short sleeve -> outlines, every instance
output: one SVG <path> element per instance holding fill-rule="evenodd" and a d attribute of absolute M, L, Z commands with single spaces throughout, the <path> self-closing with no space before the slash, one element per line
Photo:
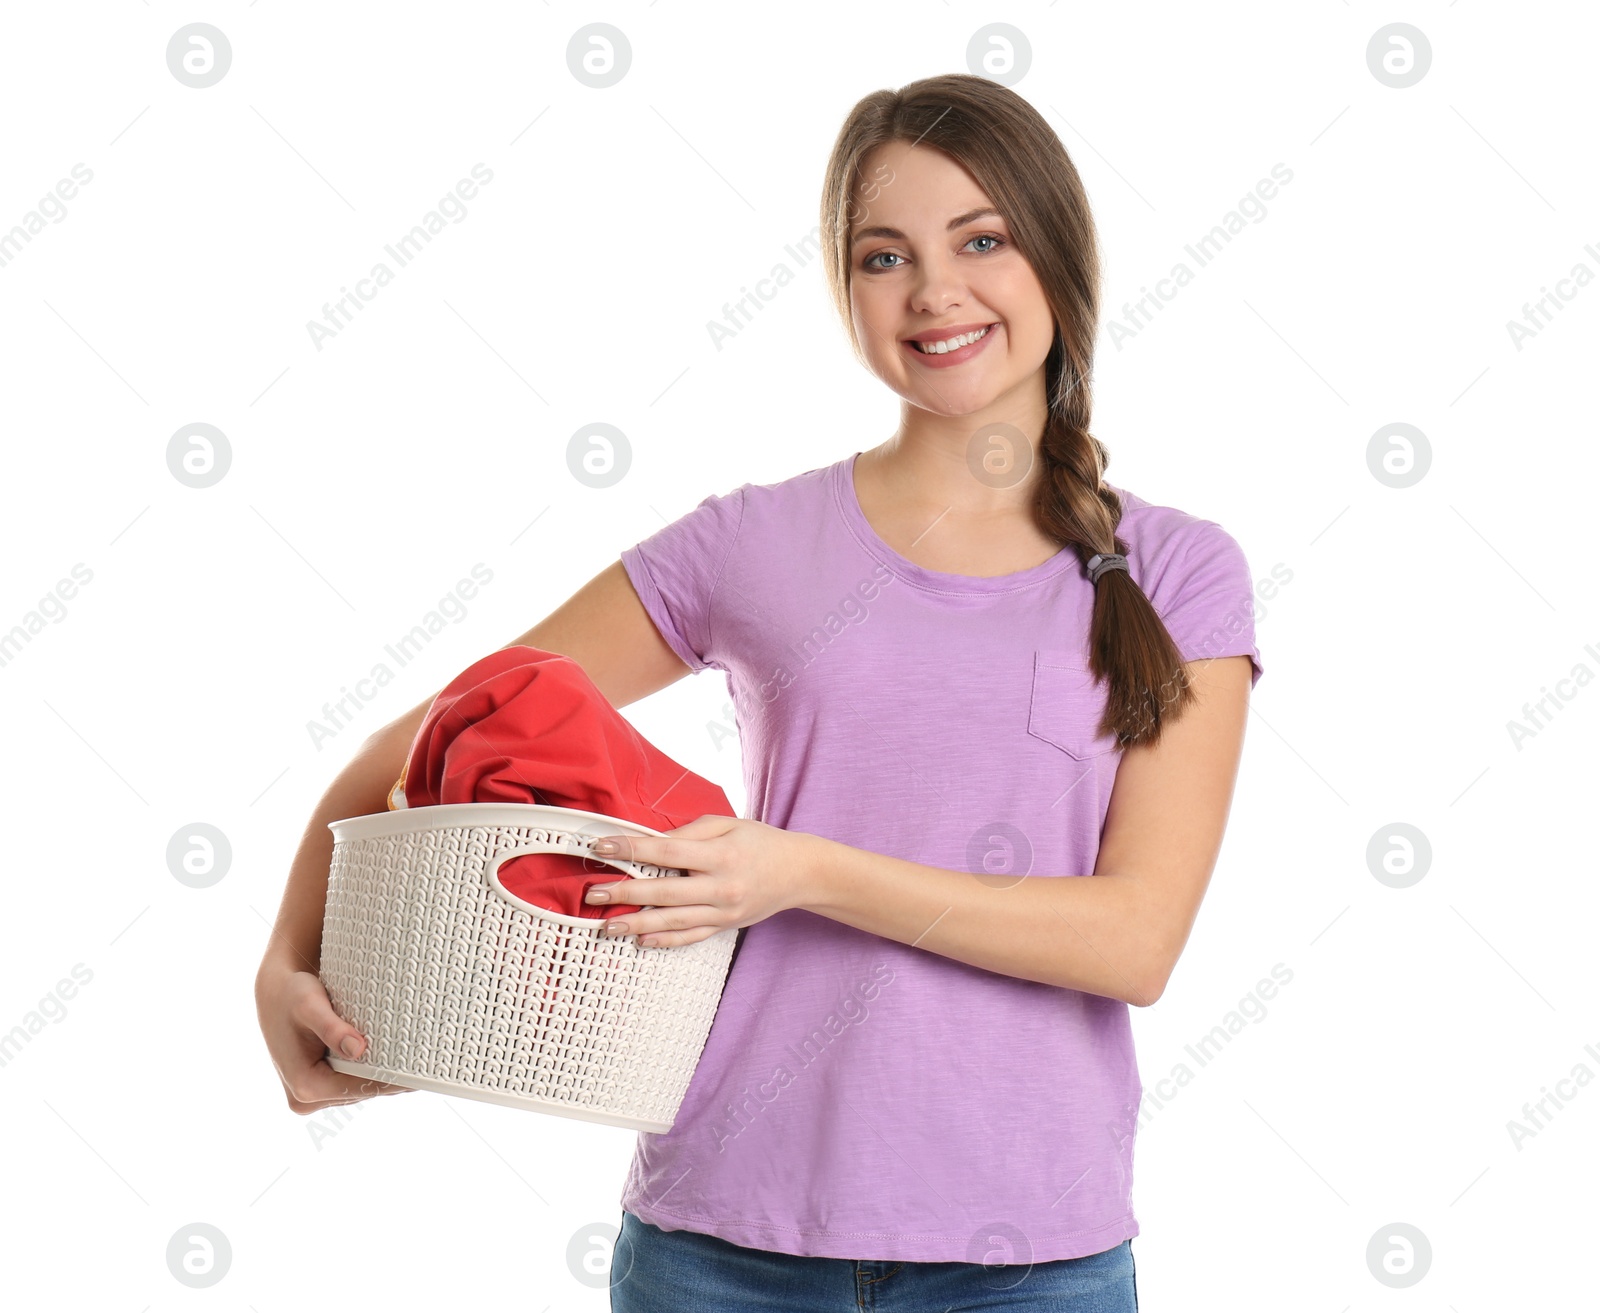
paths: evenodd
<path fill-rule="evenodd" d="M 1161 585 L 1150 598 L 1185 662 L 1237 655 L 1249 656 L 1252 664 L 1251 683 L 1253 689 L 1264 671 L 1254 630 L 1255 598 L 1248 564 L 1240 545 L 1215 522 L 1199 520 L 1197 529 L 1178 550 L 1173 565 L 1162 573 Z"/>
<path fill-rule="evenodd" d="M 696 508 L 620 553 L 622 564 L 644 607 L 668 646 L 696 673 L 710 666 L 726 669 L 714 644 L 713 607 L 719 582 L 738 537 L 743 517 L 745 495 L 743 487 L 726 494 L 707 496 Z"/>

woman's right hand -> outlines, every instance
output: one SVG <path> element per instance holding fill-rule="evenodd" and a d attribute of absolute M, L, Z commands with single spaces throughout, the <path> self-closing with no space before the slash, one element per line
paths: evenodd
<path fill-rule="evenodd" d="M 318 974 L 279 965 L 263 969 L 256 981 L 258 1020 L 291 1110 L 300 1115 L 310 1114 L 326 1106 L 353 1103 L 373 1096 L 413 1092 L 411 1088 L 335 1071 L 326 1060 L 330 1051 L 357 1061 L 366 1053 L 367 1039 L 335 1012 Z"/>

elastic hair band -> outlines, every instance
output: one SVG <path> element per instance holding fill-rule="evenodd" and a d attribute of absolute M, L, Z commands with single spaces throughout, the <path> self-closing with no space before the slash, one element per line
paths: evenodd
<path fill-rule="evenodd" d="M 1086 564 L 1092 584 L 1097 583 L 1102 574 L 1111 570 L 1129 571 L 1126 555 L 1110 553 L 1108 554 L 1097 554 L 1091 557 Z"/>

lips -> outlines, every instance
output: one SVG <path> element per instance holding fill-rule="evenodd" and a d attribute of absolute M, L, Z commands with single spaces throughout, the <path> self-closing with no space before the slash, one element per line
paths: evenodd
<path fill-rule="evenodd" d="M 925 331 L 902 341 L 903 350 L 914 356 L 918 364 L 926 368 L 939 369 L 960 365 L 980 354 L 995 336 L 999 321 L 962 325 L 952 325 L 946 328 Z M 963 346 L 942 352 L 927 353 L 916 343 L 945 341 L 982 330 L 981 336 Z"/>
<path fill-rule="evenodd" d="M 997 321 L 977 321 L 963 324 L 954 324 L 940 328 L 927 330 L 914 334 L 903 340 L 909 343 L 917 343 L 925 345 L 954 339 L 971 333 L 993 328 Z"/>

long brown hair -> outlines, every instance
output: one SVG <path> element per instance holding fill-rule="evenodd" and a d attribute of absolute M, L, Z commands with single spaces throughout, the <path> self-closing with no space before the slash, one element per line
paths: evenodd
<path fill-rule="evenodd" d="M 966 169 L 1000 211 L 1047 296 L 1056 325 L 1046 364 L 1047 417 L 1039 445 L 1043 466 L 1033 507 L 1035 523 L 1051 538 L 1074 549 L 1084 566 L 1094 554 L 1126 553 L 1127 545 L 1116 533 L 1123 511 L 1119 495 L 1103 481 L 1110 453 L 1089 431 L 1093 351 L 1099 316 L 1100 264 L 1095 229 L 1082 182 L 1057 134 L 1025 99 L 999 83 L 963 73 L 914 80 L 898 90 L 878 90 L 857 101 L 839 132 L 828 163 L 821 204 L 822 252 L 828 285 L 859 359 L 867 361 L 854 329 L 850 295 L 852 221 L 862 213 L 858 197 L 871 197 L 878 181 L 862 176 L 867 153 L 886 143 L 902 141 L 940 150 Z M 1088 655 L 1093 677 L 1107 681 L 1107 704 L 1099 732 L 1116 734 L 1121 747 L 1157 741 L 1165 718 L 1176 718 L 1194 698 L 1181 655 L 1143 589 L 1125 569 L 1102 572 L 1095 589 Z"/>

